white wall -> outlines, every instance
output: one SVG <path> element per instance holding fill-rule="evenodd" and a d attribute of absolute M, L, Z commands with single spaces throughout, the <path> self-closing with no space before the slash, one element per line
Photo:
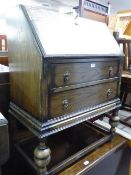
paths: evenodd
<path fill-rule="evenodd" d="M 111 4 L 111 14 L 114 13 L 115 13 L 120 10 L 124 10 L 128 9 L 126 10 L 131 9 L 131 0 L 109 0 L 109 1 Z M 100 2 L 105 3 L 109 2 L 106 0 L 97 0 Z"/>
<path fill-rule="evenodd" d="M 112 5 L 112 12 L 115 12 L 119 10 L 126 10 L 131 9 L 131 0 L 110 0 L 110 1 Z"/>
<path fill-rule="evenodd" d="M 11 1 L 7 0 L 0 0 L 1 7 L 2 7 L 2 4 L 6 4 L 6 6 L 10 4 L 20 3 L 24 2 L 23 3 L 27 2 L 25 3 L 30 3 L 30 2 L 34 3 L 38 3 L 51 2 L 53 4 L 57 4 L 55 5 L 60 4 L 61 6 L 65 5 L 63 6 L 74 6 L 78 5 L 79 1 L 80 0 L 9 0 Z M 93 1 L 102 2 L 100 3 L 107 4 L 109 1 L 111 4 L 111 13 L 115 13 L 120 10 L 127 9 L 131 9 L 131 0 L 91 0 Z M 1 10 L 0 11 L 5 9 L 1 8 L 0 7 Z"/>

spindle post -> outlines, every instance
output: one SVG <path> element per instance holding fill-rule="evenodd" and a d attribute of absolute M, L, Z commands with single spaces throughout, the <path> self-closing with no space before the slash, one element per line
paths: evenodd
<path fill-rule="evenodd" d="M 50 149 L 45 145 L 45 140 L 40 140 L 40 141 L 39 145 L 35 148 L 34 153 L 34 160 L 36 165 L 38 169 L 38 174 L 41 175 L 46 175 L 47 173 L 47 166 L 49 163 L 51 159 L 50 153 L 51 153 Z"/>

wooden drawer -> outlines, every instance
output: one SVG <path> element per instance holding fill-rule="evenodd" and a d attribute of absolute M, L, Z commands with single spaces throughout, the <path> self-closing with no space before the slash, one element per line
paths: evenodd
<path fill-rule="evenodd" d="M 49 114 L 51 117 L 55 117 L 59 116 L 73 112 L 78 111 L 85 108 L 100 104 L 107 101 L 112 99 L 116 97 L 117 95 L 117 82 L 115 81 L 113 82 L 100 84 L 93 86 L 86 87 L 78 89 L 73 90 L 65 91 L 61 93 L 56 93 L 51 95 L 50 98 L 50 104 L 49 110 L 50 108 Z"/>
<path fill-rule="evenodd" d="M 95 81 L 104 79 L 111 78 L 117 76 L 118 72 L 118 63 L 117 61 L 107 62 L 102 61 L 100 62 L 92 62 L 74 63 L 56 64 L 52 64 L 51 67 L 52 72 L 51 75 L 51 88 L 55 88 L 63 86 L 71 85 L 76 84 L 87 82 Z"/>

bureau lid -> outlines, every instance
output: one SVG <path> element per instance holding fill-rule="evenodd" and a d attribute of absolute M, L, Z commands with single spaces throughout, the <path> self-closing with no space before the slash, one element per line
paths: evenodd
<path fill-rule="evenodd" d="M 41 49 L 41 50 L 45 56 L 70 56 L 68 55 L 77 56 L 82 56 L 89 55 L 94 56 L 103 55 L 108 56 L 106 55 L 118 56 L 122 55 L 122 53 L 117 43 L 109 31 L 107 26 L 103 23 L 86 19 L 80 17 L 76 18 L 74 18 L 74 16 L 62 14 L 60 13 L 47 10 L 42 7 L 33 7 L 21 6 L 22 9 L 25 14 L 28 21 L 32 29 L 36 39 Z"/>

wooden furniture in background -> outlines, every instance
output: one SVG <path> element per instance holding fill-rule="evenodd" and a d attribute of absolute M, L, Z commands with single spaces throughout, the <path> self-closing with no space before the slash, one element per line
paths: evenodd
<path fill-rule="evenodd" d="M 6 51 L 0 51 L 0 64 L 7 66 L 8 66 L 8 52 Z"/>
<path fill-rule="evenodd" d="M 131 175 L 131 155 L 130 157 L 130 166 L 129 171 L 129 175 Z M 129 141 L 127 142 L 130 149 L 131 151 L 131 140 L 127 140 Z"/>
<path fill-rule="evenodd" d="M 82 174 L 87 175 L 85 174 L 92 175 L 124 175 L 128 175 L 129 171 L 130 157 L 130 152 L 128 148 L 127 147 L 126 139 L 122 138 L 122 137 L 117 135 L 112 141 L 113 142 L 109 142 L 100 147 L 99 148 L 88 155 L 84 157 L 80 160 L 66 169 L 60 173 L 58 174 L 61 175 L 73 175 Z"/>
<path fill-rule="evenodd" d="M 0 112 L 5 116 L 7 115 L 9 106 L 9 68 L 10 67 L 6 66 L 0 64 Z"/>
<path fill-rule="evenodd" d="M 5 35 L 0 34 L 0 51 L 7 51 L 7 36 Z"/>
<path fill-rule="evenodd" d="M 125 107 L 126 106 L 131 109 L 131 106 L 126 104 L 127 97 L 129 94 L 130 92 L 131 94 L 131 73 L 127 71 L 125 71 L 122 73 L 122 77 L 121 90 L 121 96 L 120 97 L 122 101 L 122 106 Z"/>
<path fill-rule="evenodd" d="M 117 14 L 113 15 L 110 15 L 109 20 L 109 24 L 108 26 L 112 34 L 114 32 L 119 32 L 119 37 L 124 40 L 124 39 L 128 39 L 131 40 L 131 10 L 125 10 L 121 11 L 118 11 Z"/>
<path fill-rule="evenodd" d="M 123 109 L 127 110 L 131 112 L 131 105 L 127 104 L 127 98 L 130 94 L 131 96 L 131 73 L 127 71 L 125 71 L 122 73 L 121 88 L 121 92 L 120 97 L 122 104 L 122 109 Z M 131 115 L 129 116 L 125 117 L 127 118 L 121 118 L 123 119 L 120 118 L 121 123 L 122 123 L 127 126 L 131 128 Z"/>
<path fill-rule="evenodd" d="M 115 31 L 117 19 L 117 14 L 110 14 L 109 17 L 108 27 L 111 33 L 113 34 L 114 30 Z"/>
<path fill-rule="evenodd" d="M 102 22 L 108 24 L 108 20 L 110 19 L 108 19 L 110 11 L 110 4 L 109 4 L 106 6 L 100 3 L 94 1 L 88 0 L 79 0 L 80 16 L 85 17 L 85 18 L 94 20 Z"/>
<path fill-rule="evenodd" d="M 112 32 L 119 32 L 120 38 L 131 39 L 131 10 L 121 10 L 123 11 L 118 11 L 117 14 L 110 15 L 109 18 L 109 22 L 108 26 L 112 34 L 114 33 Z"/>
<path fill-rule="evenodd" d="M 117 41 L 121 48 L 121 45 L 123 50 L 123 51 L 125 55 L 124 58 L 123 70 L 128 71 L 129 66 L 131 63 L 131 39 L 122 38 L 118 38 Z"/>
<path fill-rule="evenodd" d="M 129 70 L 129 65 L 131 65 L 131 59 L 130 61 L 131 55 L 131 39 L 119 38 L 118 37 L 117 41 L 120 46 L 122 46 L 124 54 L 125 54 L 124 58 L 124 62 L 122 70 L 121 87 L 120 99 L 121 99 L 122 104 L 122 108 L 127 108 L 125 109 L 131 110 L 131 105 L 126 103 L 126 102 L 128 95 L 131 95 L 131 70 Z M 130 127 L 131 127 L 131 125 L 130 120 L 131 116 L 129 117 L 128 117 L 124 120 L 121 119 L 121 122 L 126 125 Z M 131 101 L 127 102 L 130 103 L 131 103 Z"/>
<path fill-rule="evenodd" d="M 131 10 L 127 10 L 123 11 L 119 11 L 116 15 L 114 30 L 114 31 L 118 31 L 120 33 L 120 37 L 123 38 L 130 39 L 131 33 L 130 34 L 131 24 Z"/>
<path fill-rule="evenodd" d="M 121 34 L 122 35 L 126 37 L 128 40 L 128 36 L 130 39 L 131 33 L 131 10 L 123 10 L 125 11 L 120 11 L 117 13 L 117 17 L 116 30 L 120 31 L 118 30 L 120 30 Z"/>
<path fill-rule="evenodd" d="M 7 42 L 7 36 L 5 35 L 0 34 L 0 64 L 2 64 L 6 66 L 8 66 L 8 55 Z"/>

